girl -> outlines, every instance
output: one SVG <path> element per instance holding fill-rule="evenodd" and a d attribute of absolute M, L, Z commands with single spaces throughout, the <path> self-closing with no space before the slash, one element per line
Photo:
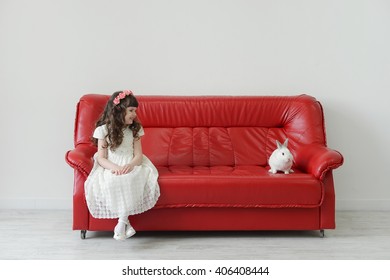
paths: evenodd
<path fill-rule="evenodd" d="M 135 231 L 129 222 L 128 216 L 144 212 L 155 205 L 160 194 L 159 186 L 157 182 L 158 171 L 149 159 L 142 154 L 141 137 L 145 133 L 137 118 L 136 111 L 138 107 L 138 101 L 130 90 L 114 92 L 107 103 L 103 113 L 97 123 L 93 136 L 93 140 L 98 149 L 94 157 L 94 166 L 85 183 L 85 190 L 87 205 L 92 216 L 96 218 L 119 218 L 114 230 L 114 239 L 123 240 L 134 235 Z"/>

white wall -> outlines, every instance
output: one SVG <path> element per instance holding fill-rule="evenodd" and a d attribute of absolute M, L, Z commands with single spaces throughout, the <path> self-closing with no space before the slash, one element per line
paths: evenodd
<path fill-rule="evenodd" d="M 76 104 L 80 96 L 86 93 L 100 93 L 109 94 L 120 89 L 129 88 L 139 95 L 223 95 L 292 95 L 304 92 L 315 96 L 324 105 L 329 146 L 342 152 L 346 163 L 334 172 L 338 209 L 390 210 L 389 168 L 390 118 L 388 96 L 390 89 L 390 2 L 385 0 L 284 0 L 234 0 L 199 0 L 185 1 L 181 0 L 103 1 L 0 0 L 0 91 L 2 99 L 0 112 L 1 128 L 0 208 L 72 208 L 73 171 L 64 161 L 65 152 L 73 147 L 73 129 Z"/>

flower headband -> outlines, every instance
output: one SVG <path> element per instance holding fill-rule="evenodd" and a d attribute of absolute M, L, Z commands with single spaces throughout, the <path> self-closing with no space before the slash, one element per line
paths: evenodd
<path fill-rule="evenodd" d="M 132 91 L 128 90 L 123 90 L 113 101 L 114 104 L 117 105 L 119 104 L 121 99 L 123 99 L 127 96 L 129 95 L 133 95 Z"/>

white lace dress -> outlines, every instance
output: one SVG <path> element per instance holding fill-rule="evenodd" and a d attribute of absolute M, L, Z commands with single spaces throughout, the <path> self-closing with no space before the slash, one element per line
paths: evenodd
<path fill-rule="evenodd" d="M 119 175 L 112 174 L 110 170 L 105 169 L 99 165 L 96 159 L 97 153 L 94 156 L 94 164 L 92 170 L 85 183 L 85 192 L 87 205 L 92 216 L 96 218 L 115 218 L 142 213 L 155 205 L 160 194 L 159 186 L 157 181 L 158 177 L 158 171 L 150 160 L 144 154 L 141 166 L 136 166 L 130 173 Z M 129 129 L 124 130 L 124 137 L 121 145 L 114 151 L 108 150 L 108 159 L 113 162 L 121 166 L 130 163 L 133 157 L 133 143 L 134 139 L 132 131 Z M 107 127 L 104 125 L 96 128 L 92 137 L 99 139 L 104 139 L 107 134 Z M 142 128 L 138 133 L 139 138 L 144 135 L 144 131 Z"/>

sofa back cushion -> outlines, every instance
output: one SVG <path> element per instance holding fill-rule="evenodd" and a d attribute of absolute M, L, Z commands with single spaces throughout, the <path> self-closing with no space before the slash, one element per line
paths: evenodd
<path fill-rule="evenodd" d="M 306 95 L 297 96 L 136 96 L 140 104 L 137 113 L 140 120 L 146 131 L 142 141 L 143 151 L 152 161 L 156 166 L 213 166 L 226 165 L 230 166 L 245 165 L 266 165 L 268 157 L 276 147 L 275 140 L 283 142 L 285 138 L 289 138 L 289 147 L 293 155 L 298 145 L 317 143 L 326 145 L 323 114 L 321 104 L 313 97 Z M 109 96 L 90 94 L 82 97 L 77 108 L 75 131 L 75 145 L 83 143 L 89 143 L 97 120 L 104 108 Z"/>

